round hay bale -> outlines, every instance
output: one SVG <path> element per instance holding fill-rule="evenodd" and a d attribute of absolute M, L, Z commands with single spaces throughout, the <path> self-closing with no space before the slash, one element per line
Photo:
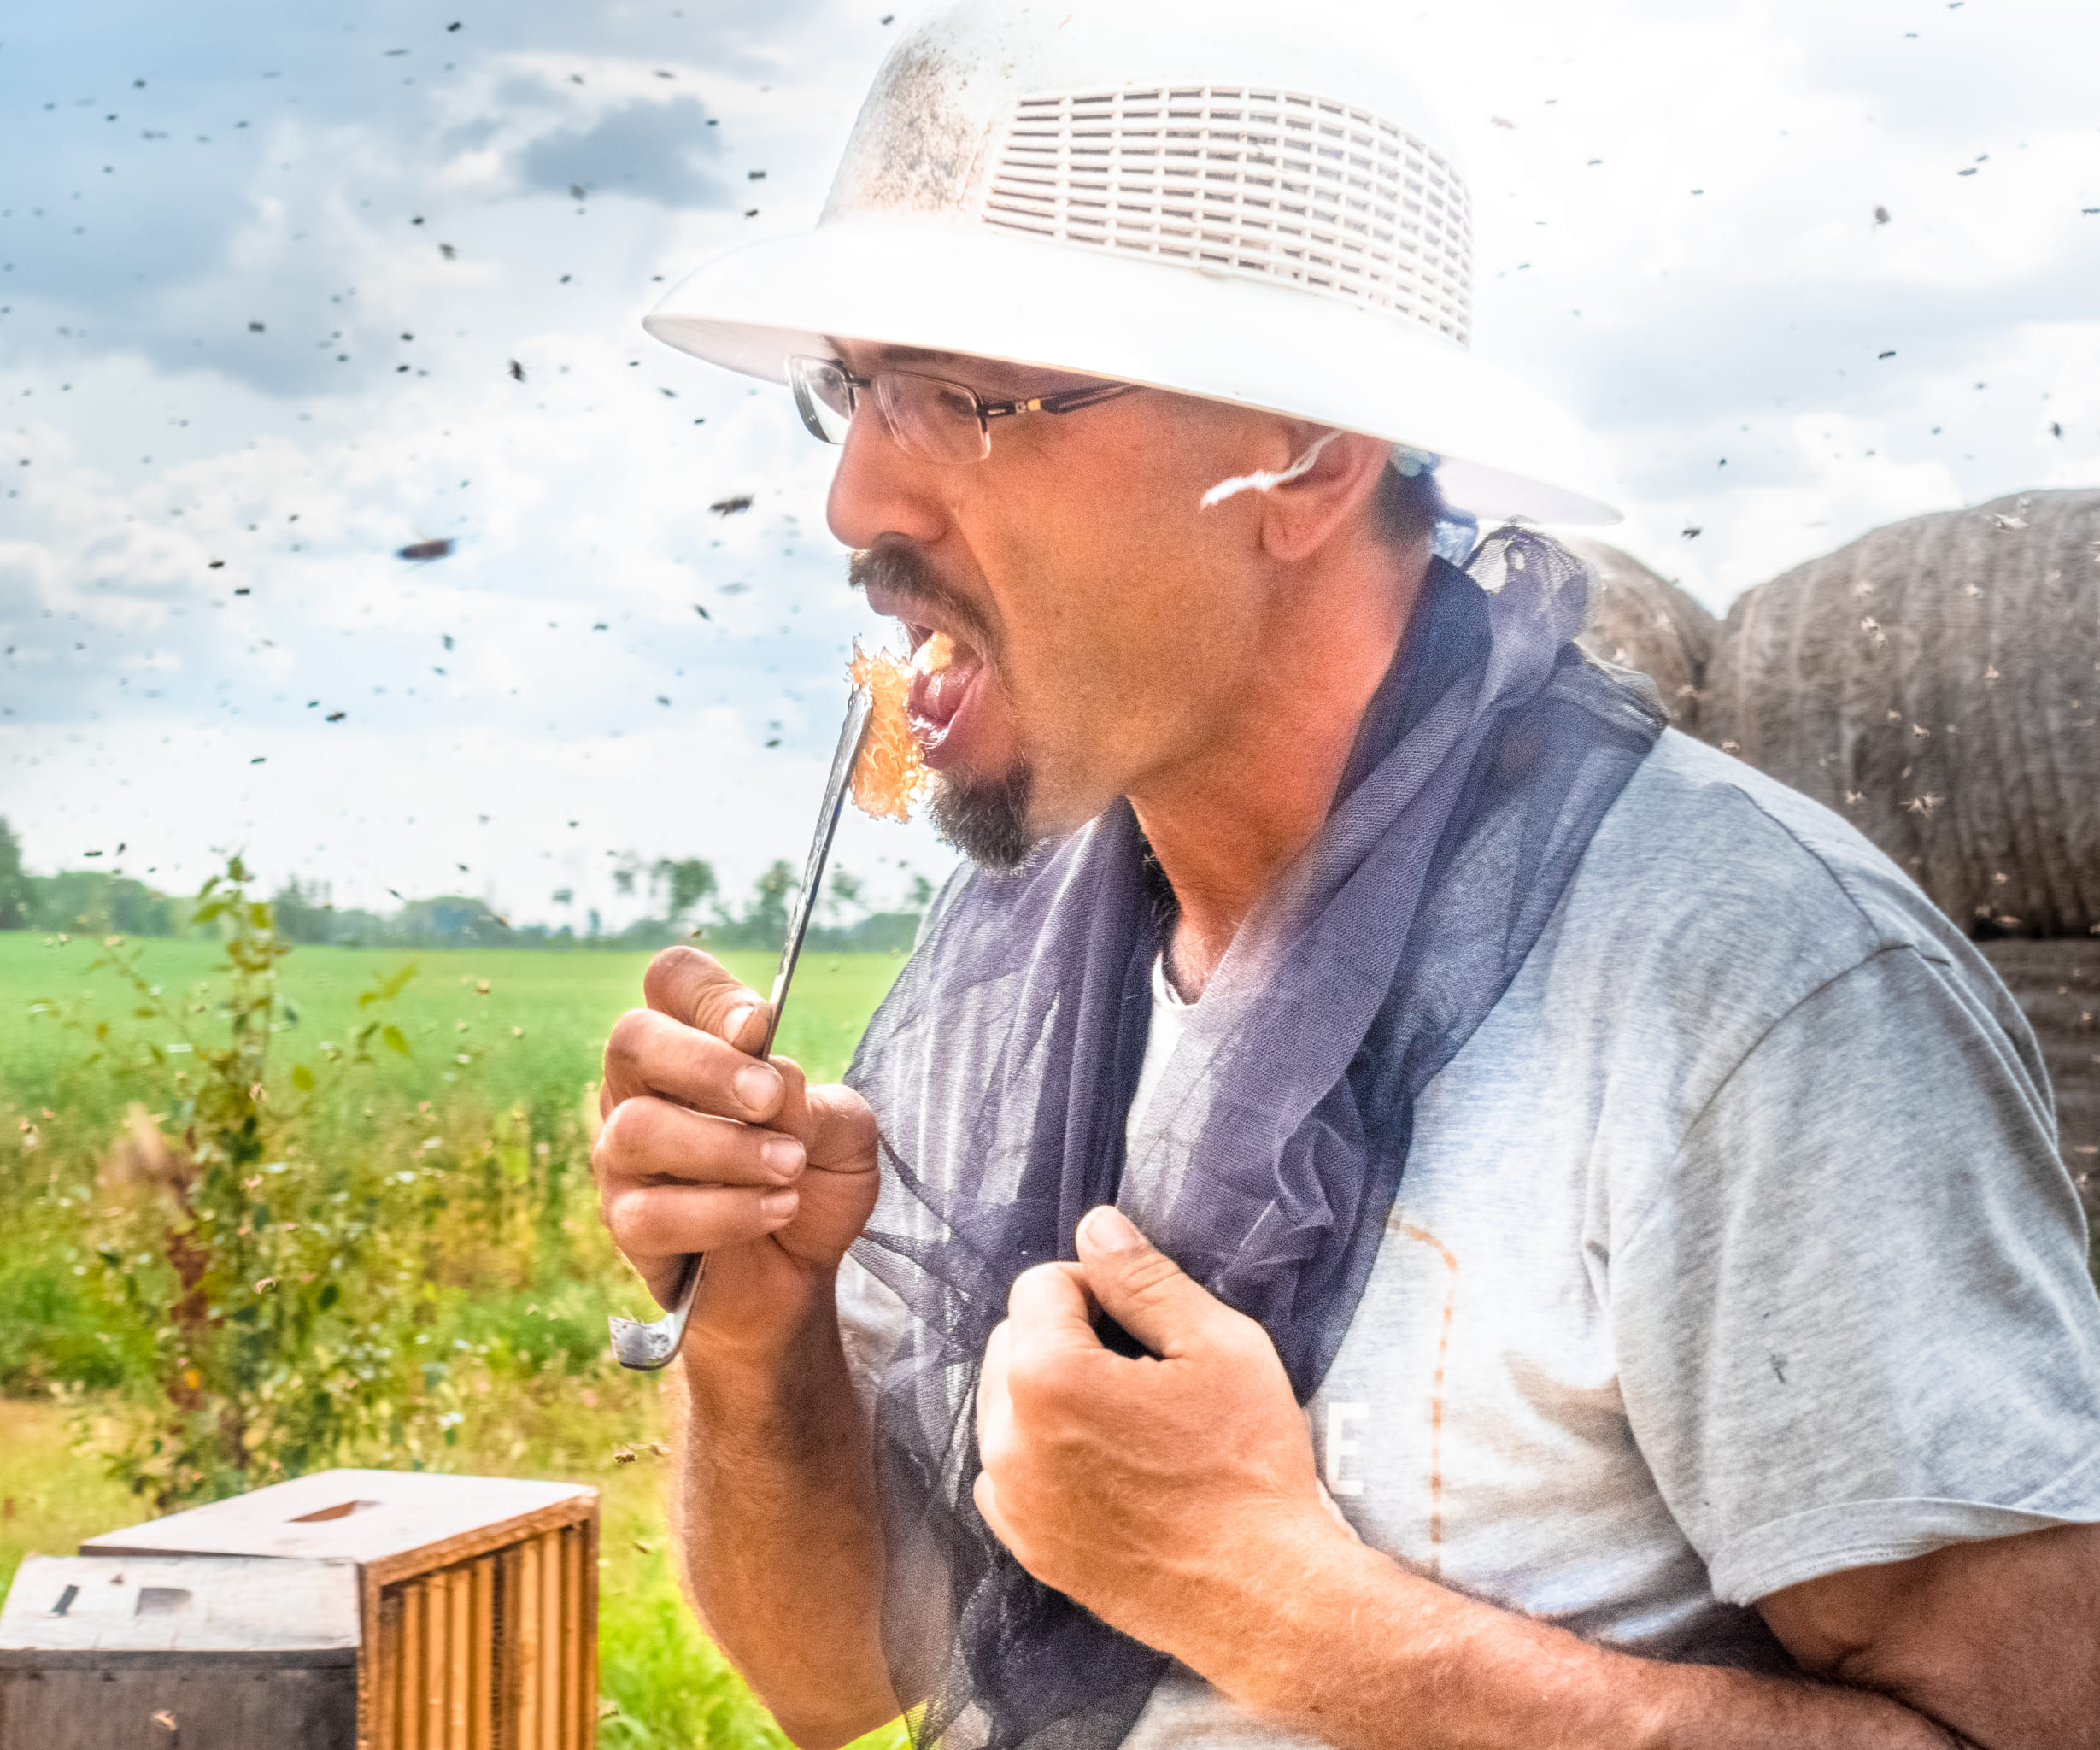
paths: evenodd
<path fill-rule="evenodd" d="M 1981 943 L 1981 949 L 2020 1003 L 2039 1041 L 2055 1093 L 2062 1158 L 2085 1202 L 2091 1224 L 2100 1233 L 2100 938 L 2089 937 L 2047 940 L 2004 938 Z"/>
<path fill-rule="evenodd" d="M 1598 660 L 1643 672 L 1655 681 L 1663 705 L 1676 727 L 1697 734 L 1699 692 L 1718 627 L 1715 617 L 1684 591 L 1617 548 L 1593 538 L 1562 535 L 1557 538 L 1591 565 L 1594 578 L 1579 645 Z"/>
<path fill-rule="evenodd" d="M 1831 807 L 1862 829 L 1956 919 L 1977 935 L 2082 936 L 2100 925 L 2100 490 L 2040 491 L 1890 525 L 1747 592 L 1731 608 L 1709 667 L 1700 704 L 1700 731 L 1707 739 Z"/>

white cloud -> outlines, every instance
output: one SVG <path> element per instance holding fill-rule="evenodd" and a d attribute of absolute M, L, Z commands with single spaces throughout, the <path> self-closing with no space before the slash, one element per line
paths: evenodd
<path fill-rule="evenodd" d="M 31 106 L 0 118 L 0 150 L 26 171 L 0 226 L 0 717 L 4 805 L 38 867 L 127 843 L 126 866 L 200 877 L 213 847 L 245 846 L 266 872 L 327 878 L 343 904 L 460 887 L 532 919 L 623 907 L 606 878 L 607 851 L 713 858 L 733 889 L 802 847 L 836 723 L 842 646 L 868 624 L 822 521 L 830 455 L 803 437 L 784 398 L 657 348 L 636 326 L 663 282 L 745 236 L 812 220 L 866 80 L 895 33 L 873 9 L 822 1 L 681 18 L 525 3 L 455 35 L 403 5 L 367 9 L 349 27 L 280 8 L 265 28 L 144 8 L 45 35 Z M 1888 520 L 2026 487 L 2100 479 L 2100 200 L 2086 73 L 2100 54 L 2100 14 L 2079 0 L 1862 0 L 1839 9 L 1792 0 L 1692 12 L 1664 0 L 1509 1 L 1367 17 L 1405 36 L 1456 120 L 1475 190 L 1480 344 L 1568 402 L 1618 477 L 1629 520 L 1616 538 L 1721 608 L 1738 590 Z M 925 832 L 853 822 L 839 855 L 863 874 L 900 854 L 934 874 L 947 859 Z M 432 537 L 457 542 L 451 557 L 417 567 L 396 549 Z M 746 492 L 754 507 L 724 519 L 706 507 Z M 109 61 L 118 23 L 135 76 Z"/>

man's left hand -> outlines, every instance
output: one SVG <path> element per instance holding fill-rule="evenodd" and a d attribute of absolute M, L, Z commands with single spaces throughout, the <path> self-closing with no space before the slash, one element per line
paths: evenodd
<path fill-rule="evenodd" d="M 1308 1428 L 1270 1337 L 1258 1324 L 1216 1299 L 1153 1247 L 1117 1210 L 1106 1206 L 1088 1213 L 1077 1229 L 1079 1262 L 1039 1265 L 1015 1280 L 1006 1319 L 988 1340 L 977 1407 L 982 1465 L 975 1499 L 987 1523 L 1031 1575 L 1147 1645 L 1165 1651 L 1264 1572 L 1295 1569 L 1323 1547 L 1351 1536 L 1323 1503 Z M 1104 1348 L 1090 1322 L 1097 1304 L 1157 1358 L 1126 1359 Z"/>
<path fill-rule="evenodd" d="M 1322 1500 L 1307 1428 L 1266 1331 L 1204 1291 L 1111 1208 L 1094 1209 L 1079 1226 L 1079 1263 L 1039 1266 L 1015 1281 L 1007 1318 L 988 1341 L 978 1404 L 980 1512 L 1029 1572 L 1143 1643 L 1178 1658 L 1241 1707 L 1348 1750 L 1391 1745 L 1402 1719 L 1407 1742 L 1431 1747 L 1696 1744 L 1717 1749 L 1915 1750 L 1960 1741 L 2019 1750 L 2100 1746 L 2100 1661 L 2095 1659 L 2100 1525 L 2070 1525 L 1943 1548 L 1926 1556 L 1833 1573 L 1758 1600 L 1770 1625 L 1816 1682 L 1641 1659 L 1453 1592 L 1364 1547 Z M 1104 1348 L 1089 1322 L 1097 1304 L 1159 1359 L 1127 1359 Z"/>

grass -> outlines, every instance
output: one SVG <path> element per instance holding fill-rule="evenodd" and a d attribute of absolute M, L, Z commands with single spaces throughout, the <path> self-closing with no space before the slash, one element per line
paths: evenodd
<path fill-rule="evenodd" d="M 135 1522 L 139 1515 L 128 1493 L 94 1461 L 73 1453 L 69 1412 L 50 1401 L 0 1399 L 0 1587 L 9 1583 L 23 1555 L 72 1553 L 82 1538 Z"/>
<path fill-rule="evenodd" d="M 778 1750 L 786 1741 L 703 1635 L 679 1594 L 666 1526 L 666 1462 L 650 1453 L 665 1422 L 656 1381 L 621 1373 L 602 1359 L 604 1307 L 647 1302 L 588 1217 L 589 1187 L 573 1164 L 555 1214 L 566 1238 L 538 1258 L 564 1258 L 566 1277 L 453 1289 L 437 1309 L 444 1348 L 466 1350 L 448 1387 L 466 1409 L 453 1444 L 418 1459 L 454 1471 L 588 1482 L 601 1490 L 601 1743 L 614 1750 Z M 90 1063 L 91 1036 L 26 1013 L 40 1001 L 85 1025 L 132 1026 L 130 994 L 111 973 L 88 972 L 100 943 L 0 931 L 0 1227 L 11 1239 L 0 1268 L 1 1377 L 88 1381 L 0 1400 L 0 1586 L 27 1552 L 70 1552 L 82 1538 L 148 1516 L 100 1458 L 137 1383 L 95 1327 L 94 1304 L 78 1289 L 89 1268 L 42 1195 L 66 1172 L 90 1177 L 132 1098 L 152 1097 L 121 1072 L 120 1051 Z M 585 952 L 365 950 L 302 946 L 280 966 L 284 1025 L 272 1043 L 272 1085 L 352 1024 L 359 993 L 413 960 L 418 972 L 389 1009 L 412 1054 L 385 1052 L 326 1114 L 317 1135 L 329 1150 L 384 1154 L 389 1162 L 453 1158 L 398 1154 L 425 1130 L 478 1133 L 493 1113 L 530 1112 L 533 1133 L 578 1148 L 581 1114 L 610 1025 L 638 1001 L 646 956 Z M 889 955 L 812 956 L 800 969 L 778 1048 L 820 1079 L 835 1079 L 902 960 Z M 138 943 L 146 975 L 172 993 L 206 979 L 220 958 L 214 943 L 170 940 Z M 738 954 L 723 958 L 762 994 L 773 974 L 771 956 Z M 894 1750 L 906 1740 L 897 1726 L 864 1740 L 866 1750 Z M 469 1343 L 513 1357 L 510 1370 L 473 1359 Z M 513 1358 L 531 1344 L 543 1359 L 521 1373 Z M 25 1123 L 40 1132 L 34 1149 L 16 1147 Z M 410 1134 L 391 1119 L 419 1113 Z"/>
<path fill-rule="evenodd" d="M 494 1105 L 567 1089 L 573 1096 L 598 1078 L 600 1054 L 613 1022 L 640 1001 L 647 954 L 519 950 L 392 950 L 302 946 L 284 962 L 279 978 L 288 1019 L 273 1049 L 287 1064 L 311 1055 L 356 1012 L 356 996 L 378 977 L 412 964 L 417 971 L 390 1009 L 414 1056 L 380 1066 L 388 1083 L 434 1099 L 450 1088 L 473 1087 Z M 122 1109 L 123 1091 L 109 1083 L 102 1093 L 73 1083 L 67 1070 L 79 1057 L 79 1040 L 50 1019 L 26 1019 L 31 1004 L 47 1000 L 74 1019 L 123 1020 L 132 1011 L 130 995 L 114 973 L 87 972 L 102 950 L 98 941 L 0 931 L 0 1089 L 23 1105 L 50 1104 L 58 1093 L 90 1101 L 95 1119 L 113 1118 Z M 837 1078 L 867 1019 L 904 963 L 900 956 L 817 954 L 804 958 L 785 1011 L 777 1051 L 800 1062 L 815 1082 Z M 203 979 L 219 958 L 215 943 L 167 938 L 137 942 L 147 974 L 172 992 Z M 730 953 L 723 962 L 762 995 L 769 991 L 776 962 L 771 954 Z"/>

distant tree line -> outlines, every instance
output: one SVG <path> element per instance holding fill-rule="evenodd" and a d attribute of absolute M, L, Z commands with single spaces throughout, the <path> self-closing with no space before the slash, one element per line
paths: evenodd
<path fill-rule="evenodd" d="M 39 877 L 23 869 L 19 842 L 5 819 L 0 819 L 0 929 L 29 929 L 86 933 L 167 936 L 181 933 L 188 909 L 141 881 L 103 871 L 81 869 Z"/>
<path fill-rule="evenodd" d="M 648 866 L 630 857 L 612 872 L 615 890 L 625 896 L 646 890 L 652 913 L 613 932 L 602 930 L 597 911 L 587 911 L 582 924 L 513 925 L 478 898 L 455 894 L 407 901 L 389 914 L 332 905 L 326 884 L 292 878 L 273 896 L 278 929 L 292 940 L 305 944 L 399 948 L 488 946 L 568 949 L 645 950 L 683 941 L 721 949 L 777 951 L 784 937 L 798 878 L 789 862 L 777 860 L 759 877 L 741 906 L 723 898 L 713 866 L 701 858 L 663 859 Z M 19 840 L 0 818 L 0 928 L 82 934 L 166 937 L 205 933 L 188 924 L 185 902 L 114 871 L 76 870 L 38 876 L 23 869 Z M 861 882 L 844 869 L 828 874 L 819 921 L 812 925 L 807 945 L 819 952 L 908 952 L 932 889 L 924 876 L 913 876 L 910 910 L 867 912 Z M 572 906 L 573 891 L 561 888 L 550 896 L 557 906 Z"/>

